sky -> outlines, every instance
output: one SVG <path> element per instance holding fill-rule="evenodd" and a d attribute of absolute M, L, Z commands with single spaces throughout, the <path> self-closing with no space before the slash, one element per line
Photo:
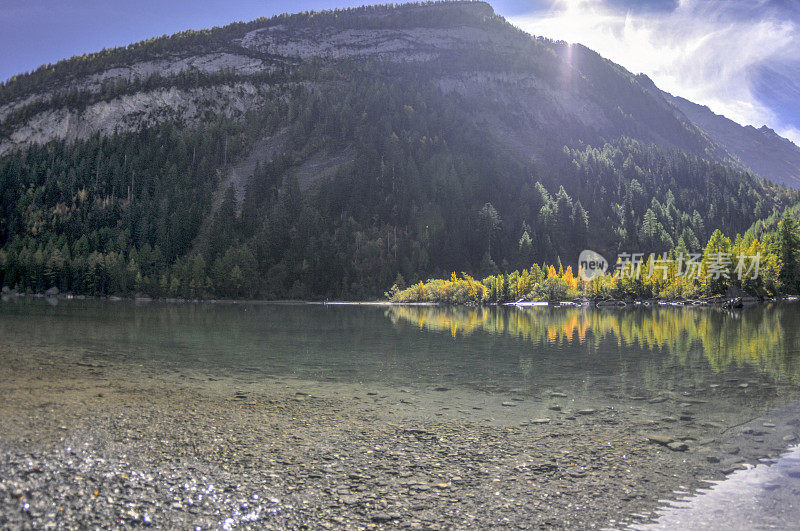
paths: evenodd
<path fill-rule="evenodd" d="M 797 0 L 498 0 L 491 2 L 495 11 L 517 26 L 533 34 L 585 45 L 633 72 L 647 74 L 662 89 L 704 105 L 740 123 L 759 127 L 765 124 L 800 145 L 800 11 Z M 188 29 L 199 29 L 283 13 L 354 6 L 386 0 L 194 0 L 0 0 L 0 81 L 59 59 Z"/>
<path fill-rule="evenodd" d="M 800 8 L 798 0 L 617 0 L 549 0 L 537 3 L 538 9 L 509 17 L 514 24 L 530 33 L 583 44 L 635 73 L 645 73 L 663 90 L 707 106 L 718 114 L 722 114 L 741 124 L 759 127 L 765 124 L 800 145 Z"/>

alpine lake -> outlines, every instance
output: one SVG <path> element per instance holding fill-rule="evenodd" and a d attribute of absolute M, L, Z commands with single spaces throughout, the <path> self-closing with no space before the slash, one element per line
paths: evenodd
<path fill-rule="evenodd" d="M 733 310 L 718 308 L 631 307 L 622 309 L 404 306 L 375 304 L 185 303 L 49 299 L 14 296 L 0 305 L 0 528 L 112 528 L 136 526 L 213 529 L 402 527 L 406 528 L 563 527 L 596 528 L 795 527 L 800 516 L 800 303 L 771 303 Z"/>

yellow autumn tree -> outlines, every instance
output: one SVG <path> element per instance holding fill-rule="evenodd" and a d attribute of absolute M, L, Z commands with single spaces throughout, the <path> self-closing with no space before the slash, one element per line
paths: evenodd
<path fill-rule="evenodd" d="M 569 290 L 577 291 L 577 279 L 573 275 L 572 267 L 568 266 L 564 272 L 561 278 L 566 284 Z"/>

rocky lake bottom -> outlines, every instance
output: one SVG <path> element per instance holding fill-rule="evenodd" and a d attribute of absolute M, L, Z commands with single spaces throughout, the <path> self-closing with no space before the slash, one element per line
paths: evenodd
<path fill-rule="evenodd" d="M 484 393 L 454 389 L 399 389 L 275 378 L 264 381 L 217 379 L 198 373 L 133 375 L 130 367 L 76 362 L 2 351 L 3 366 L 10 368 L 0 382 L 0 423 L 4 428 L 0 440 L 0 526 L 21 528 L 156 525 L 160 527 L 362 527 L 376 524 L 408 527 L 561 526 L 618 526 L 649 521 L 660 503 L 703 486 L 701 479 L 721 479 L 746 463 L 779 453 L 798 438 L 800 423 L 790 414 L 760 419 L 738 426 L 693 419 L 703 409 L 702 392 L 692 396 L 636 397 L 614 403 L 575 403 L 566 392 L 542 396 Z M 742 392 L 738 384 L 714 389 L 715 394 Z"/>

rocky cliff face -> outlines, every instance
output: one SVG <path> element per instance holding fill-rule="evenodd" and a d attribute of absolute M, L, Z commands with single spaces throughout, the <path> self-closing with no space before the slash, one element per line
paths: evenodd
<path fill-rule="evenodd" d="M 264 104 L 264 93 L 276 90 L 291 90 L 292 86 L 336 82 L 336 70 L 357 68 L 359 63 L 396 65 L 396 75 L 417 75 L 436 84 L 442 92 L 459 96 L 475 118 L 495 134 L 498 145 L 534 158 L 544 142 L 596 142 L 622 136 L 706 156 L 732 164 L 739 163 L 780 182 L 799 183 L 800 150 L 777 137 L 754 132 L 722 134 L 736 129 L 697 111 L 690 103 L 652 89 L 651 84 L 583 47 L 535 38 L 520 32 L 495 15 L 488 3 L 453 2 L 428 5 L 368 8 L 310 16 L 278 17 L 211 31 L 198 37 L 174 38 L 115 51 L 99 58 L 65 63 L 56 75 L 32 74 L 27 91 L 11 90 L 17 81 L 10 81 L 0 102 L 0 156 L 20 147 L 52 140 L 73 140 L 154 126 L 169 120 L 190 126 L 212 113 L 235 118 Z M 497 119 L 499 105 L 513 121 Z"/>
<path fill-rule="evenodd" d="M 263 104 L 265 93 L 269 91 L 270 87 L 246 82 L 185 90 L 181 90 L 174 87 L 126 94 L 108 101 L 99 101 L 79 110 L 62 107 L 49 108 L 38 113 L 13 129 L 7 140 L 0 145 L 0 155 L 14 148 L 31 144 L 43 144 L 51 140 L 62 140 L 71 141 L 87 138 L 95 133 L 106 135 L 155 126 L 166 121 L 173 121 L 189 125 L 196 123 L 209 112 L 222 114 L 229 117 L 240 117 L 249 110 Z"/>

